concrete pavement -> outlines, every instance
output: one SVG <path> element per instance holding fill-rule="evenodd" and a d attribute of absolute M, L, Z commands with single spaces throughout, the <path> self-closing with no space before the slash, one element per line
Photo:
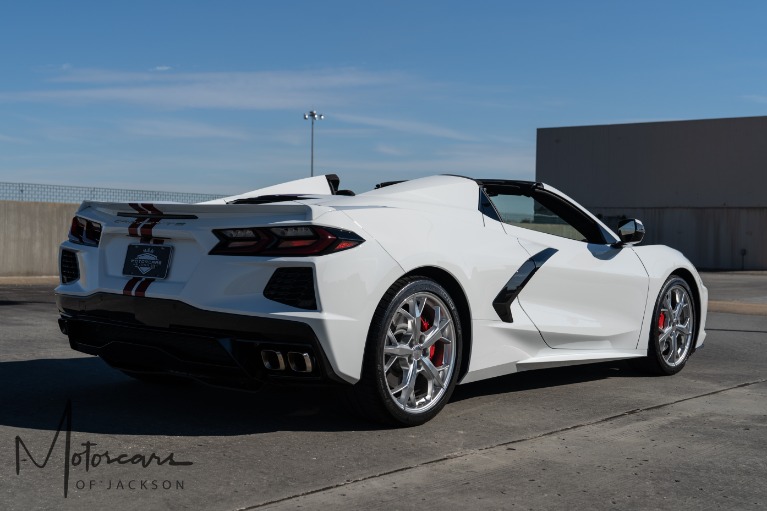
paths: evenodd
<path fill-rule="evenodd" d="M 157 387 L 136 382 L 108 368 L 97 359 L 72 351 L 57 327 L 50 286 L 0 285 L 0 499 L 3 509 L 314 509 L 324 506 L 342 509 L 422 509 L 426 507 L 500 509 L 764 509 L 767 505 L 763 483 L 767 448 L 766 316 L 712 312 L 709 319 L 707 346 L 695 354 L 681 374 L 667 378 L 645 376 L 620 362 L 522 373 L 461 386 L 440 416 L 424 426 L 402 430 L 377 427 L 347 414 L 338 394 L 320 389 L 278 389 L 254 394 L 226 391 L 193 385 L 179 388 Z M 92 453 L 151 459 L 151 454 L 192 465 L 99 463 L 96 467 L 70 464 L 68 495 L 64 498 L 64 427 L 46 468 L 37 469 L 22 448 L 16 475 L 16 437 L 40 463 L 51 445 L 68 400 L 72 407 L 71 454 L 80 453 L 91 443 Z M 713 300 L 728 302 L 747 300 L 758 305 L 765 290 L 763 276 L 705 277 Z"/>

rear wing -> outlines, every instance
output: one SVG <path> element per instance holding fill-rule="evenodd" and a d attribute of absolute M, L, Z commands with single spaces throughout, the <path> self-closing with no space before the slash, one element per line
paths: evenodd
<path fill-rule="evenodd" d="M 237 201 L 265 196 L 292 195 L 336 195 L 340 181 L 337 175 L 331 174 L 318 176 L 296 180 L 250 191 L 245 193 L 204 202 L 200 204 L 228 204 Z"/>
<path fill-rule="evenodd" d="M 102 217 L 105 215 L 109 217 L 168 219 L 193 219 L 218 216 L 253 218 L 268 216 L 290 217 L 295 219 L 309 221 L 332 208 L 313 205 L 312 206 L 296 201 L 289 201 L 266 204 L 212 204 L 206 203 L 194 204 L 172 203 L 120 203 L 89 201 L 84 201 L 78 210 L 78 214 L 88 211 Z"/>

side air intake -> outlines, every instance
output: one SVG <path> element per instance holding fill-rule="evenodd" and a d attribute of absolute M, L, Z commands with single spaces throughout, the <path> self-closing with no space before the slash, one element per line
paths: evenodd
<path fill-rule="evenodd" d="M 67 284 L 78 280 L 80 276 L 79 266 L 76 252 L 68 250 L 62 250 L 60 257 L 60 274 L 62 283 Z"/>
<path fill-rule="evenodd" d="M 315 294 L 313 269 L 308 267 L 278 268 L 273 274 L 264 290 L 264 296 L 270 300 L 288 305 L 294 307 L 309 310 L 317 310 L 317 304 Z"/>

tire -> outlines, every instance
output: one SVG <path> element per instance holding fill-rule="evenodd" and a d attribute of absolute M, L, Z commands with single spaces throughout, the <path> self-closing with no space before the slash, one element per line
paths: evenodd
<path fill-rule="evenodd" d="M 435 281 L 424 277 L 404 277 L 397 281 L 382 298 L 374 314 L 367 340 L 361 379 L 351 390 L 351 397 L 357 411 L 368 419 L 396 426 L 413 426 L 423 424 L 437 415 L 451 397 L 460 369 L 462 346 L 462 332 L 458 310 L 449 293 Z"/>
<path fill-rule="evenodd" d="M 689 286 L 686 281 L 676 275 L 672 274 L 661 289 L 654 308 L 649 339 L 647 357 L 643 362 L 644 368 L 656 374 L 665 375 L 673 375 L 682 370 L 693 350 L 693 344 L 696 338 L 696 319 L 695 314 L 696 308 L 693 295 Z"/>

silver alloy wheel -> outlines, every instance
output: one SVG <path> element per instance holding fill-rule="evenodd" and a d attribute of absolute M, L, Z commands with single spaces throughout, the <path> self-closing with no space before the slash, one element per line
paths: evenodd
<path fill-rule="evenodd" d="M 658 314 L 656 327 L 658 331 L 658 349 L 662 358 L 668 366 L 674 367 L 685 362 L 692 343 L 694 320 L 692 302 L 687 290 L 678 284 L 669 288 L 663 297 Z"/>
<path fill-rule="evenodd" d="M 407 413 L 423 413 L 437 404 L 445 393 L 450 383 L 455 364 L 455 332 L 450 310 L 438 296 L 428 292 L 418 292 L 406 297 L 398 306 L 389 324 L 383 350 L 384 372 L 389 392 L 394 401 Z"/>

